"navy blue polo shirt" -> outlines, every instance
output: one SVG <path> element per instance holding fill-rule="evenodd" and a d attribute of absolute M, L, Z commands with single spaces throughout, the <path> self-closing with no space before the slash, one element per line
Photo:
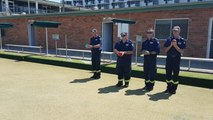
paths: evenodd
<path fill-rule="evenodd" d="M 155 38 L 150 39 L 152 40 L 147 40 L 149 39 L 145 40 L 142 44 L 142 48 L 141 51 L 145 50 L 151 52 L 156 52 L 158 55 L 160 52 L 160 48 L 159 41 Z"/>
<path fill-rule="evenodd" d="M 167 47 L 171 45 L 172 44 L 172 40 L 175 39 L 176 39 L 177 43 L 177 46 L 181 49 L 185 49 L 186 47 L 186 40 L 185 42 L 184 38 L 181 37 L 177 38 L 171 37 L 167 39 L 164 45 L 164 47 Z M 170 57 L 181 57 L 181 53 L 179 52 L 172 46 L 168 52 L 167 51 L 167 56 Z"/>
<path fill-rule="evenodd" d="M 95 36 L 97 37 L 92 37 L 90 40 L 90 45 L 94 45 L 92 46 L 100 44 L 102 46 L 102 44 L 101 37 L 99 36 Z M 99 48 L 93 48 L 90 50 L 95 51 L 101 51 L 102 49 L 102 47 L 101 47 Z"/>
<path fill-rule="evenodd" d="M 133 51 L 134 48 L 133 44 L 131 40 L 127 40 L 124 44 L 122 41 L 122 40 L 120 40 L 116 43 L 115 48 L 116 50 L 121 51 Z M 116 56 L 119 58 L 117 60 L 120 62 L 129 62 L 127 61 L 131 62 L 131 55 L 128 55 L 124 54 L 124 56 Z"/>

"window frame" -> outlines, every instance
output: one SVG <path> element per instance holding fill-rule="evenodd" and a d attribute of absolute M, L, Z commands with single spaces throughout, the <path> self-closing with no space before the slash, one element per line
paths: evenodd
<path fill-rule="evenodd" d="M 164 19 L 155 19 L 154 29 L 156 29 L 156 25 L 157 21 L 160 21 L 167 20 L 171 21 L 170 28 L 170 37 L 172 34 L 172 29 L 173 21 L 176 20 L 188 20 L 188 27 L 187 34 L 187 38 L 183 38 L 187 41 L 188 40 L 189 32 L 189 23 L 190 19 L 188 18 L 168 18 Z M 156 38 L 159 40 L 164 41 L 168 38 L 162 39 Z M 156 30 L 154 34 L 155 36 L 156 32 Z M 168 35 L 168 37 L 169 37 L 169 36 Z"/>

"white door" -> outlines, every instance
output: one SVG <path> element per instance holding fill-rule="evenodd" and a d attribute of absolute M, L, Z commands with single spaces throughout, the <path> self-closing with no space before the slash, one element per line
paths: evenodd
<path fill-rule="evenodd" d="M 102 28 L 102 47 L 103 51 L 112 52 L 113 50 L 113 23 L 112 22 L 104 23 L 103 21 Z"/>
<path fill-rule="evenodd" d="M 208 44 L 207 47 L 208 45 L 207 49 L 208 47 L 207 52 L 207 58 L 213 58 L 213 18 L 211 18 L 209 24 L 209 29 L 208 40 Z"/>
<path fill-rule="evenodd" d="M 32 23 L 29 22 L 28 25 L 28 41 L 30 46 L 35 46 L 36 45 L 35 38 L 35 29 L 32 24 Z"/>

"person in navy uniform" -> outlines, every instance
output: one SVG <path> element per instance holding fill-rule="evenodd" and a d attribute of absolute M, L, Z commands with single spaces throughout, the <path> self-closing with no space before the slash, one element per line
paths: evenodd
<path fill-rule="evenodd" d="M 90 43 L 88 47 L 91 49 L 92 64 L 93 76 L 90 77 L 94 79 L 99 79 L 101 76 L 100 61 L 101 63 L 101 49 L 102 51 L 101 47 L 102 43 L 101 38 L 102 37 L 98 36 L 97 31 L 96 29 L 93 29 L 91 30 L 92 36 L 90 40 Z"/>
<path fill-rule="evenodd" d="M 175 94 L 179 83 L 178 77 L 180 69 L 180 65 L 181 57 L 185 48 L 186 48 L 186 41 L 180 36 L 181 28 L 178 26 L 174 26 L 172 30 L 173 32 L 173 36 L 167 39 L 164 45 L 166 54 L 167 54 L 166 63 L 166 76 L 167 88 L 165 92 L 166 93 L 168 93 Z"/>
<path fill-rule="evenodd" d="M 154 30 L 150 28 L 151 29 L 148 29 L 146 33 L 147 33 L 147 38 L 142 44 L 142 50 L 141 48 L 142 53 L 144 56 L 144 63 L 143 67 L 144 71 L 145 85 L 144 89 L 148 91 L 154 90 L 153 89 L 155 81 L 156 72 L 157 72 L 156 64 L 157 54 L 159 54 L 160 50 L 159 41 L 155 38 L 154 37 Z"/>
<path fill-rule="evenodd" d="M 118 84 L 117 82 L 116 86 L 119 87 L 123 86 L 123 81 L 125 82 L 124 87 L 128 87 L 129 86 L 129 82 L 131 78 L 131 62 L 133 51 L 134 48 L 131 40 L 129 40 L 126 32 L 122 32 L 121 34 L 121 38 L 116 44 L 114 48 L 115 48 L 114 51 L 117 55 L 117 62 L 116 66 L 118 78 Z"/>

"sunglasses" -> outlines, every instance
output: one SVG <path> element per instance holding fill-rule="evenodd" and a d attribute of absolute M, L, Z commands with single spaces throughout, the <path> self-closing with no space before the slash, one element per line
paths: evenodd
<path fill-rule="evenodd" d="M 178 30 L 171 30 L 174 32 L 178 32 Z"/>
<path fill-rule="evenodd" d="M 153 32 L 147 32 L 147 34 L 153 34 Z"/>

